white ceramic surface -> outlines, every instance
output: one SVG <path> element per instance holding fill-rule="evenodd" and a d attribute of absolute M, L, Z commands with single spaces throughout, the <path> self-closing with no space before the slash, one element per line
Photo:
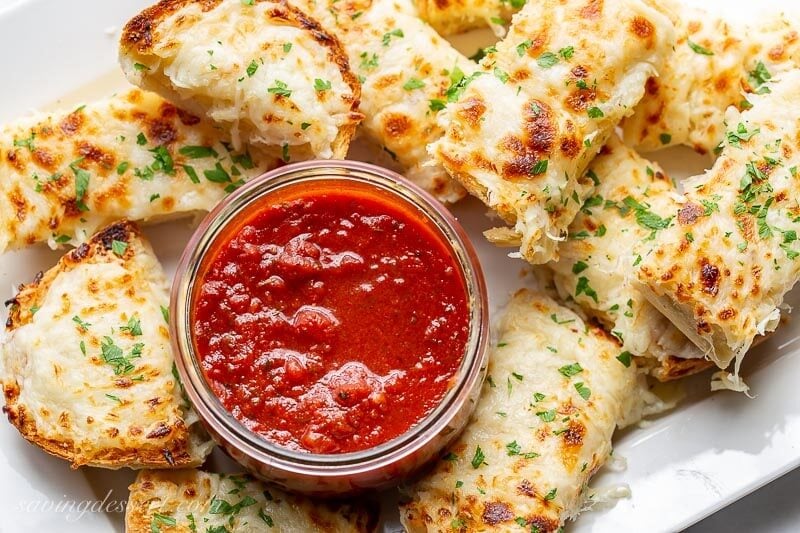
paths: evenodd
<path fill-rule="evenodd" d="M 627 470 L 617 473 L 606 472 L 595 479 L 594 486 L 629 485 L 633 495 L 610 509 L 587 512 L 567 528 L 576 532 L 678 531 L 800 465 L 800 396 L 796 392 L 796 376 L 800 376 L 800 326 L 791 322 L 747 357 L 743 373 L 757 398 L 730 393 L 707 393 L 708 374 L 687 381 L 687 398 L 676 410 L 642 427 L 628 430 L 616 438 L 616 454 L 627 458 Z M 0 0 L 0 123 L 17 118 L 36 108 L 71 105 L 108 94 L 125 85 L 120 75 L 115 74 L 116 42 L 121 24 L 149 2 L 145 0 Z M 0 533 L 28 531 L 88 532 L 123 531 L 122 510 L 133 473 L 85 469 L 74 471 L 64 462 L 47 455 L 26 443 L 10 425 L 0 420 Z M 525 283 L 525 264 L 486 244 L 479 233 L 492 224 L 477 201 L 466 201 L 453 208 L 476 242 L 488 279 L 492 311 L 497 312 L 512 291 Z M 0 256 L 0 296 L 11 295 L 13 286 L 52 266 L 63 252 L 37 248 Z M 170 274 L 192 229 L 186 221 L 146 229 L 158 255 Z M 796 0 L 762 0 L 757 3 L 740 0 L 694 0 L 690 1 L 740 20 L 796 5 Z M 657 154 L 657 158 L 677 179 L 701 171 L 708 161 L 680 148 Z M 468 53 L 487 43 L 486 33 L 456 38 L 456 44 Z M 228 459 L 215 452 L 208 468 L 226 470 L 234 467 Z M 385 531 L 400 530 L 387 499 L 388 518 Z M 789 301 L 799 304 L 800 290 Z"/>

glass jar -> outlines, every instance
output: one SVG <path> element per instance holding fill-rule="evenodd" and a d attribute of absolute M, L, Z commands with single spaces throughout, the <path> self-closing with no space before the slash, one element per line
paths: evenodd
<path fill-rule="evenodd" d="M 318 495 L 340 495 L 395 485 L 438 455 L 462 430 L 474 409 L 486 371 L 488 331 L 488 301 L 483 273 L 472 245 L 456 219 L 431 196 L 396 173 L 370 164 L 351 161 L 311 161 L 284 166 L 252 180 L 222 201 L 200 224 L 182 255 L 172 288 L 170 312 L 170 332 L 178 370 L 187 396 L 211 436 L 231 457 L 256 476 L 294 491 Z M 362 451 L 337 454 L 318 454 L 291 450 L 272 443 L 243 425 L 225 408 L 209 386 L 194 349 L 191 320 L 195 279 L 216 240 L 229 225 L 238 223 L 271 195 L 285 187 L 309 184 L 316 180 L 353 182 L 375 188 L 414 209 L 437 229 L 457 260 L 466 289 L 469 308 L 469 331 L 465 351 L 451 387 L 436 408 L 401 435 L 380 445 Z M 411 295 L 425 299 L 431 295 Z"/>

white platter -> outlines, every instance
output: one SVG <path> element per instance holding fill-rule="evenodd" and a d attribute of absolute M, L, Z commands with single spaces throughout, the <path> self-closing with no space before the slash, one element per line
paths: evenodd
<path fill-rule="evenodd" d="M 626 431 L 616 439 L 615 453 L 627 458 L 628 468 L 620 473 L 605 472 L 594 481 L 596 486 L 628 484 L 634 495 L 610 509 L 587 512 L 567 529 L 578 532 L 637 531 L 678 531 L 800 465 L 800 396 L 796 391 L 800 365 L 800 325 L 791 322 L 747 357 L 743 374 L 757 398 L 730 393 L 707 393 L 708 374 L 688 381 L 686 399 L 676 410 L 642 427 Z M 125 85 L 120 75 L 115 74 L 116 42 L 121 25 L 150 1 L 146 0 L 0 0 L 0 123 L 17 118 L 38 107 L 69 106 L 106 95 Z M 73 471 L 64 463 L 27 444 L 8 423 L 0 422 L 0 533 L 23 531 L 93 532 L 123 531 L 123 510 L 132 473 L 85 469 Z M 524 284 L 524 264 L 487 245 L 479 233 L 491 224 L 478 201 L 465 201 L 454 209 L 477 245 L 487 275 L 493 313 L 501 307 L 511 291 Z M 0 296 L 11 296 L 13 286 L 52 266 L 63 252 L 37 248 L 0 256 Z M 158 255 L 170 274 L 192 229 L 187 222 L 179 222 L 146 229 Z M 762 0 L 758 3 L 735 0 L 691 0 L 734 18 L 744 19 L 795 5 L 797 0 Z M 657 158 L 676 179 L 701 171 L 709 162 L 681 148 L 658 154 Z M 459 37 L 456 44 L 470 54 L 486 43 L 484 35 Z M 227 470 L 235 466 L 217 451 L 207 467 Z M 391 517 L 385 526 L 387 532 L 401 529 Z M 789 304 L 800 304 L 800 290 L 788 300 Z"/>

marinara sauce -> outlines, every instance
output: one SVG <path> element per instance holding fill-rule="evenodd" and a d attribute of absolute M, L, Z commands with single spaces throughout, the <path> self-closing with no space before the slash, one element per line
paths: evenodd
<path fill-rule="evenodd" d="M 194 347 L 211 388 L 225 406 L 240 422 L 272 443 L 294 450 L 325 454 L 353 452 L 380 445 L 406 432 L 434 409 L 450 389 L 465 352 L 469 331 L 468 295 L 458 261 L 440 232 L 422 214 L 389 194 L 353 183 L 334 180 L 285 188 L 265 198 L 220 235 L 202 266 L 193 293 L 192 317 Z"/>

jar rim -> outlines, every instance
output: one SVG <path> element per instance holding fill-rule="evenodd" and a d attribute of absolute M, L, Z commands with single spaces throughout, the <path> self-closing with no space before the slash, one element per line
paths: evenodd
<path fill-rule="evenodd" d="M 216 434 L 239 453 L 278 470 L 309 475 L 332 476 L 356 474 L 384 467 L 415 453 L 442 431 L 447 431 L 449 422 L 458 414 L 483 375 L 487 363 L 488 323 L 488 299 L 483 273 L 474 248 L 462 227 L 451 213 L 428 193 L 395 172 L 368 163 L 340 160 L 317 160 L 286 165 L 251 180 L 221 201 L 203 220 L 193 234 L 180 260 L 172 286 L 170 306 L 170 335 L 179 375 L 185 392 L 198 415 Z M 378 188 L 415 208 L 441 233 L 442 241 L 449 245 L 457 262 L 466 287 L 469 312 L 469 332 L 464 354 L 454 377 L 454 383 L 435 408 L 400 435 L 376 446 L 356 451 L 337 454 L 323 454 L 295 451 L 271 442 L 236 419 L 211 389 L 195 353 L 190 320 L 195 281 L 205 258 L 224 229 L 261 199 L 283 188 L 313 181 L 331 181 L 346 180 Z"/>

